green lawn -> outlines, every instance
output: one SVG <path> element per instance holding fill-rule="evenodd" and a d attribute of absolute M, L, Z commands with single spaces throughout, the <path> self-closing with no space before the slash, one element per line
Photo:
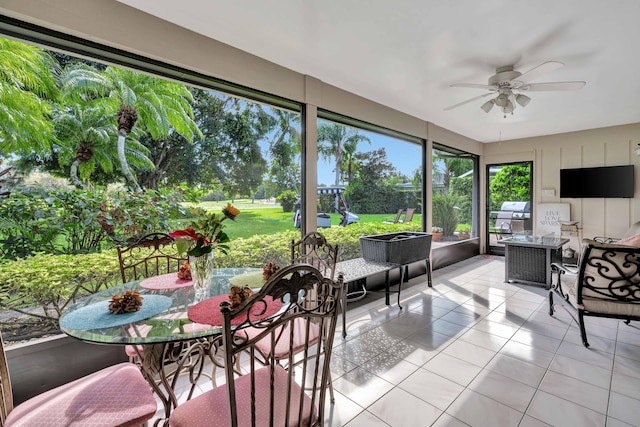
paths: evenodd
<path fill-rule="evenodd" d="M 267 204 L 258 202 L 252 203 L 250 199 L 238 199 L 233 202 L 234 206 L 241 210 L 241 214 L 237 217 L 235 222 L 231 221 L 225 221 L 226 226 L 225 230 L 231 239 L 251 237 L 252 236 L 262 234 L 273 234 L 284 231 L 294 230 L 293 219 L 293 212 L 284 213 L 279 205 L 275 204 Z M 357 214 L 361 223 L 381 223 L 386 220 L 393 220 L 395 214 Z M 219 201 L 217 202 L 203 202 L 198 205 L 208 210 L 220 211 L 230 201 Z M 341 216 L 337 214 L 330 214 L 332 227 L 339 226 Z M 421 224 L 421 215 L 415 214 L 412 221 L 417 225 Z"/>

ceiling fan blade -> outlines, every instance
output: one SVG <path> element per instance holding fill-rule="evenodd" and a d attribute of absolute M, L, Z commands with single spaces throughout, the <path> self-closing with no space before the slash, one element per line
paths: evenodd
<path fill-rule="evenodd" d="M 497 87 L 493 85 L 476 84 L 468 83 L 458 83 L 454 84 L 451 84 L 450 87 L 474 88 L 493 90 L 497 90 Z"/>
<path fill-rule="evenodd" d="M 527 84 L 522 86 L 517 89 L 523 91 L 558 91 L 577 90 L 583 87 L 587 83 L 583 81 L 569 81 L 567 82 L 557 82 L 537 83 Z"/>
<path fill-rule="evenodd" d="M 549 61 L 543 63 L 536 67 L 524 73 L 518 77 L 513 80 L 525 83 L 535 79 L 543 74 L 547 73 L 560 68 L 564 66 L 564 64 L 560 62 L 554 61 Z"/>
<path fill-rule="evenodd" d="M 496 93 L 492 92 L 489 92 L 482 95 L 477 96 L 459 103 L 455 104 L 444 109 L 444 111 L 448 111 L 458 107 L 474 101 L 485 97 L 490 95 L 494 95 Z"/>

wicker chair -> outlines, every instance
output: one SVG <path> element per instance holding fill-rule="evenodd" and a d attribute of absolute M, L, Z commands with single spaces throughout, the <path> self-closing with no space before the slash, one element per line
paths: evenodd
<path fill-rule="evenodd" d="M 175 427 L 273 425 L 322 426 L 324 419 L 326 387 L 329 380 L 330 362 L 343 283 L 341 274 L 337 282 L 327 278 L 318 270 L 307 264 L 294 264 L 281 269 L 270 278 L 261 290 L 233 309 L 227 301 L 221 304 L 223 320 L 223 340 L 226 358 L 225 362 L 226 384 L 215 388 L 178 406 L 170 415 L 170 425 Z M 274 358 L 280 353 L 287 353 L 290 367 L 294 365 L 294 355 L 298 355 L 300 362 L 295 369 L 285 370 Z M 268 362 L 265 366 L 259 358 L 256 345 L 259 341 L 269 343 Z M 317 291 L 318 299 L 316 305 L 312 307 L 306 304 L 305 294 L 314 287 Z M 283 305 L 275 315 L 262 317 L 260 313 L 273 312 L 273 303 Z M 238 375 L 235 368 L 236 359 L 242 357 L 243 375 Z M 251 337 L 246 334 L 247 328 L 259 332 Z M 322 358 L 312 357 L 316 354 L 325 354 Z M 301 349 L 294 347 L 302 343 Z"/>
<path fill-rule="evenodd" d="M 549 314 L 554 315 L 554 294 L 558 295 L 576 311 L 578 316 L 577 322 L 579 326 L 584 347 L 589 347 L 585 329 L 584 316 L 592 316 L 622 319 L 628 324 L 632 320 L 640 320 L 640 247 L 601 243 L 594 240 L 583 239 L 583 249 L 577 269 L 571 269 L 560 264 L 552 264 L 552 282 L 549 294 Z"/>
<path fill-rule="evenodd" d="M 142 375 L 137 366 L 130 363 L 123 363 L 112 366 L 40 394 L 14 407 L 12 391 L 4 345 L 0 335 L 0 426 L 30 426 L 57 427 L 73 425 L 110 426 L 139 426 L 152 418 L 157 410 L 157 405 L 149 385 Z"/>

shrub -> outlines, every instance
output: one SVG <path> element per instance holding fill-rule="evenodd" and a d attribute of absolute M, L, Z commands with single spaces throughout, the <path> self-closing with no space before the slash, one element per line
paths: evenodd
<path fill-rule="evenodd" d="M 280 195 L 276 197 L 276 201 L 280 203 L 283 209 L 283 212 L 292 212 L 295 202 L 298 197 L 296 192 L 292 190 L 284 190 Z"/>
<path fill-rule="evenodd" d="M 443 230 L 443 236 L 453 236 L 458 223 L 457 204 L 459 200 L 458 198 L 449 193 L 444 194 L 434 194 L 432 203 L 433 215 L 433 220 L 434 226 L 441 227 Z"/>
<path fill-rule="evenodd" d="M 54 324 L 66 306 L 80 296 L 89 294 L 121 283 L 117 253 L 113 250 L 98 253 L 75 255 L 55 255 L 40 253 L 33 256 L 6 263 L 0 265 L 0 307 L 47 320 Z M 40 307 L 39 311 L 28 310 L 29 307 Z"/>
<path fill-rule="evenodd" d="M 106 250 L 98 253 L 71 255 L 56 255 L 41 253 L 22 259 L 0 262 L 0 308 L 13 311 L 45 320 L 57 328 L 57 320 L 64 309 L 79 297 L 111 287 L 121 283 L 117 253 L 113 250 Z M 271 235 L 257 235 L 247 238 L 233 240 L 226 255 L 216 250 L 214 261 L 216 267 L 221 268 L 244 267 L 263 268 L 266 263 L 274 262 L 280 265 L 287 265 L 290 261 L 290 241 L 300 239 L 300 230 L 290 230 Z M 338 261 L 360 257 L 359 236 L 417 229 L 415 224 L 410 223 L 404 224 L 358 223 L 347 226 L 320 230 L 332 244 L 338 244 Z M 34 311 L 33 306 L 40 309 Z"/>

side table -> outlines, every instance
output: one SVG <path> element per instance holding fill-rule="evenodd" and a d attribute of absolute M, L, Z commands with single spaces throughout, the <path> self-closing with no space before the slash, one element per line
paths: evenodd
<path fill-rule="evenodd" d="M 549 289 L 551 285 L 551 264 L 555 262 L 562 263 L 562 246 L 570 241 L 566 238 L 562 238 L 539 236 L 515 236 L 500 240 L 505 246 L 505 282 L 517 282 L 534 285 L 542 286 Z"/>

